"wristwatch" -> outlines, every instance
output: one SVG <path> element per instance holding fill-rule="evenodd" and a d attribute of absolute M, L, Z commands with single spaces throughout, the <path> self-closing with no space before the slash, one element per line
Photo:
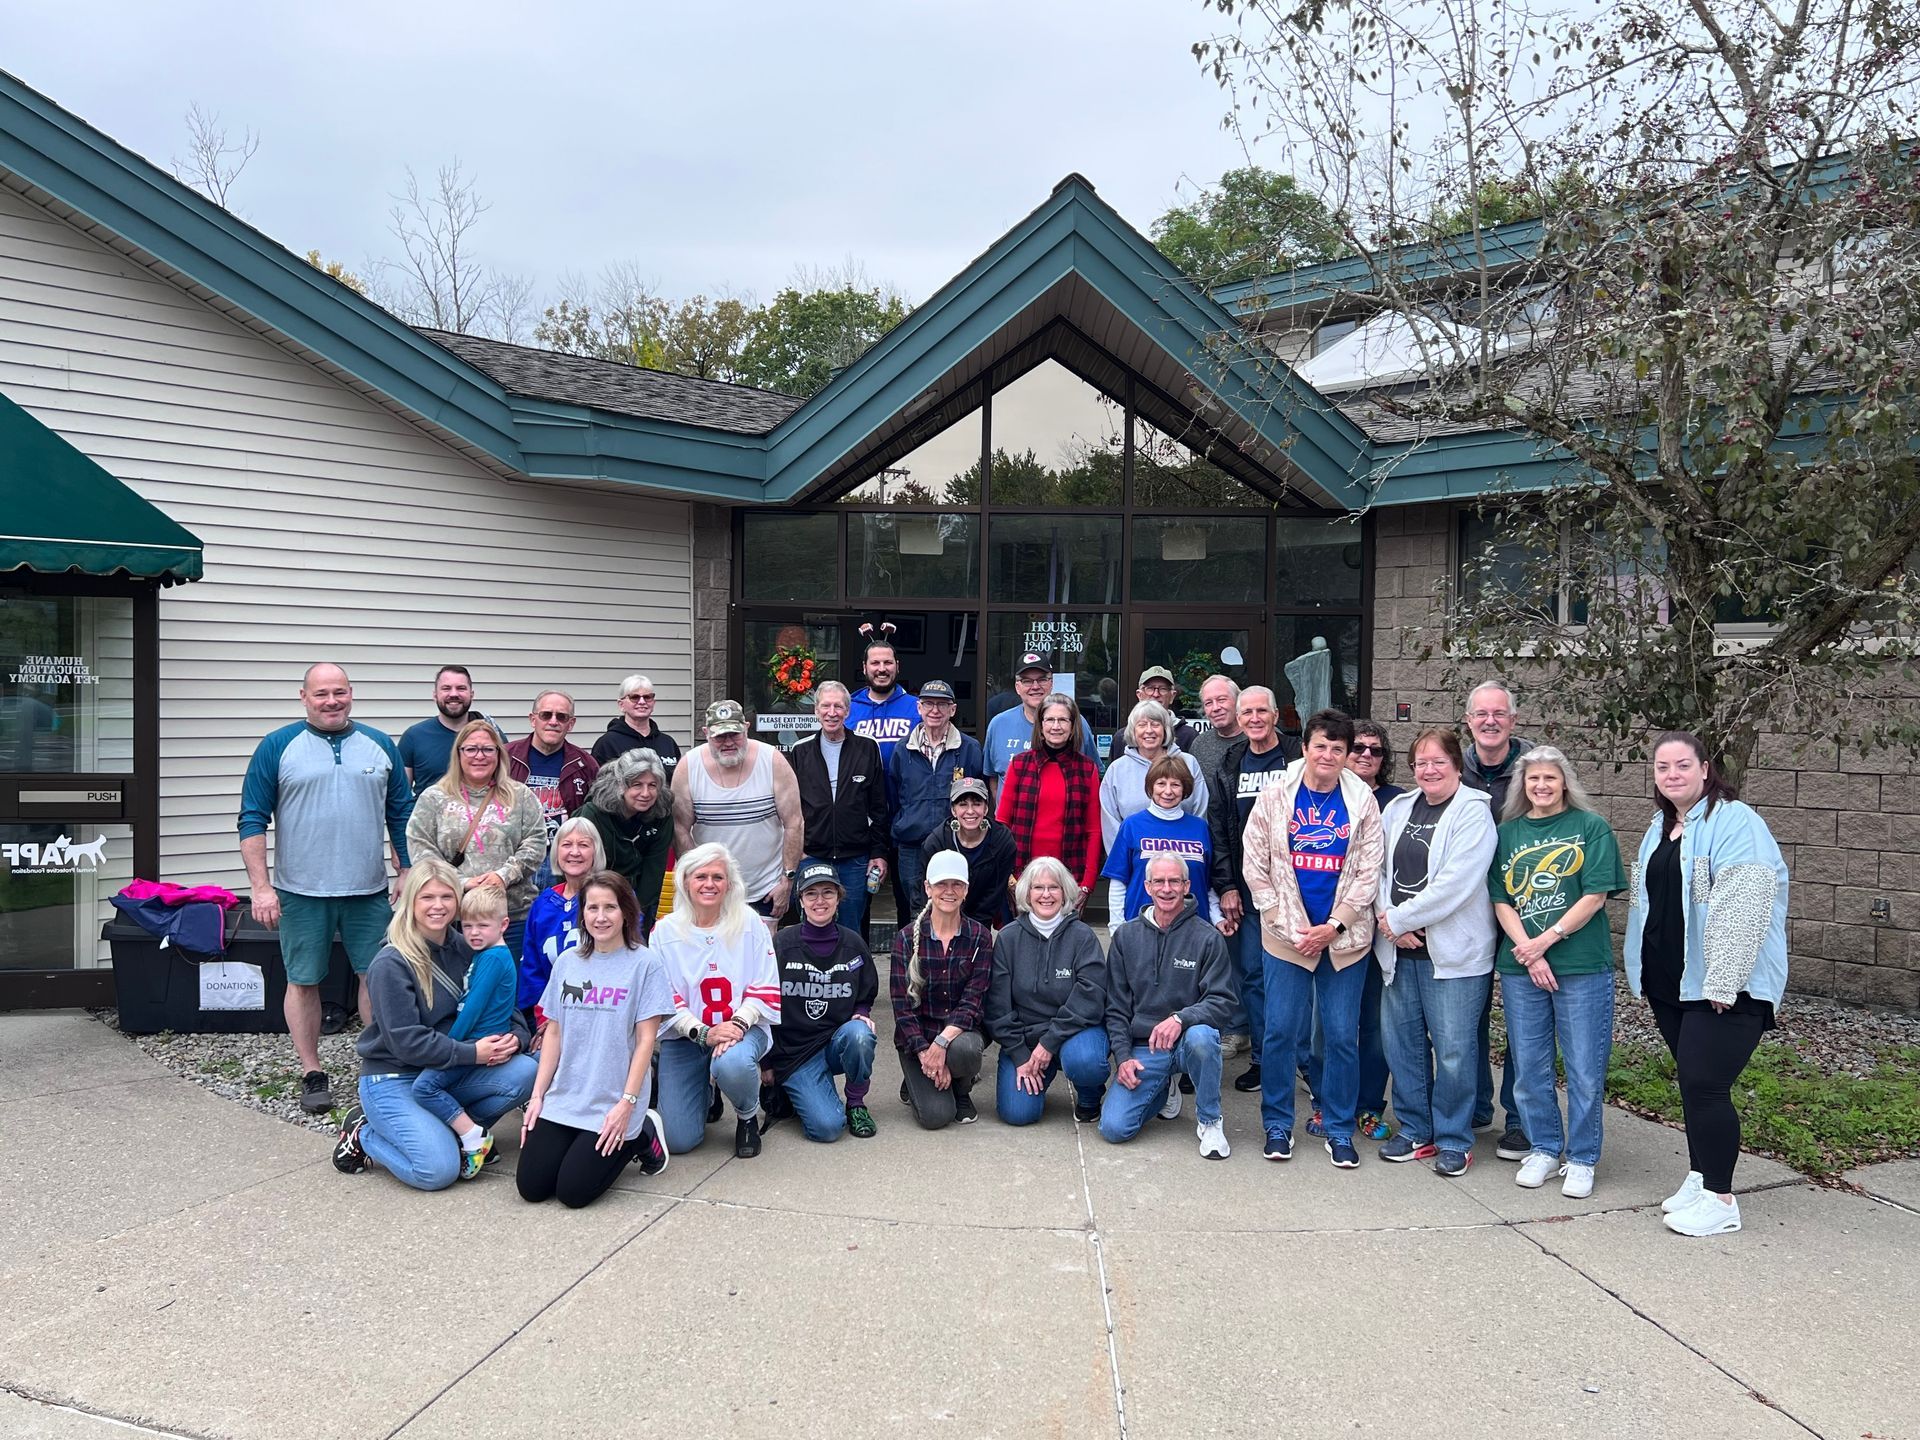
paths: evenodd
<path fill-rule="evenodd" d="M 708 1033 L 711 1027 L 696 1024 L 687 1031 L 688 1038 L 697 1044 L 704 1044 Z"/>
<path fill-rule="evenodd" d="M 1566 938 L 1567 934 L 1560 922 L 1557 921 L 1550 926 L 1551 932 L 1561 938 Z"/>
<path fill-rule="evenodd" d="M 1336 935 L 1343 936 L 1348 933 L 1348 926 L 1345 922 L 1335 921 L 1335 927 Z"/>
<path fill-rule="evenodd" d="M 631 1106 L 637 1107 L 640 1102 L 640 1096 L 630 1093 L 623 1093 L 621 1099 Z"/>
<path fill-rule="evenodd" d="M 948 1049 L 951 1043 L 950 1039 L 943 1035 L 935 1037 L 932 1043 L 936 1046 L 944 1050 Z"/>

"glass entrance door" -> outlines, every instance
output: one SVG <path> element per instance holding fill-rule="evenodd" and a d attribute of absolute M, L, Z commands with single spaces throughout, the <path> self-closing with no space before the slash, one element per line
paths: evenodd
<path fill-rule="evenodd" d="M 1204 724 L 1198 694 L 1203 683 L 1212 674 L 1224 674 L 1243 687 L 1268 681 L 1258 668 L 1265 651 L 1264 617 L 1256 611 L 1225 611 L 1200 614 L 1149 610 L 1136 612 L 1131 616 L 1128 677 L 1129 682 L 1147 668 L 1161 665 L 1173 673 L 1176 690 L 1175 708 L 1180 717 Z"/>

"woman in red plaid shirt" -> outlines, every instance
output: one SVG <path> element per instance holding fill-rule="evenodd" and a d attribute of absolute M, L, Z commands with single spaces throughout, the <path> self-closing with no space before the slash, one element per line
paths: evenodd
<path fill-rule="evenodd" d="M 1016 851 L 1014 874 L 1021 874 L 1032 860 L 1044 856 L 1062 860 L 1086 894 L 1097 881 L 1101 862 L 1101 830 L 1098 797 L 1101 776 L 1097 764 L 1078 749 L 1081 718 L 1074 698 L 1058 691 L 1049 694 L 1041 704 L 1030 749 L 1011 759 L 1000 792 L 998 817 L 1013 833 Z"/>

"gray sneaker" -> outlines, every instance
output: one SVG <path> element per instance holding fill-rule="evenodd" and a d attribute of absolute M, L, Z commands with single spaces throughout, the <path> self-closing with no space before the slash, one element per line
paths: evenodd
<path fill-rule="evenodd" d="M 1451 1178 L 1463 1175 L 1472 1165 L 1472 1154 L 1455 1150 L 1443 1149 L 1438 1152 L 1433 1164 L 1434 1173 Z"/>
<path fill-rule="evenodd" d="M 1403 1131 L 1381 1144 L 1377 1152 L 1379 1158 L 1386 1161 L 1401 1163 L 1418 1160 L 1430 1160 L 1438 1154 L 1437 1149 L 1430 1141 L 1416 1140 Z"/>

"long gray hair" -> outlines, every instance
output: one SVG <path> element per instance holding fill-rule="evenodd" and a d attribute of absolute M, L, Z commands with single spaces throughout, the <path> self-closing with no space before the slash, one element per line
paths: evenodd
<path fill-rule="evenodd" d="M 616 817 L 626 815 L 624 791 L 642 776 L 650 773 L 659 780 L 659 790 L 653 808 L 647 812 L 646 819 L 662 820 L 671 816 L 672 802 L 664 766 L 655 750 L 643 747 L 629 750 L 617 756 L 600 768 L 589 793 L 589 801 L 600 813 Z"/>
<path fill-rule="evenodd" d="M 1558 769 L 1564 784 L 1566 802 L 1569 809 L 1591 812 L 1595 809 L 1591 798 L 1582 785 L 1571 761 L 1556 747 L 1541 745 L 1528 750 L 1517 759 L 1500 818 L 1503 821 L 1525 816 L 1532 807 L 1525 793 L 1526 778 L 1530 768 L 1541 765 L 1551 765 Z"/>

